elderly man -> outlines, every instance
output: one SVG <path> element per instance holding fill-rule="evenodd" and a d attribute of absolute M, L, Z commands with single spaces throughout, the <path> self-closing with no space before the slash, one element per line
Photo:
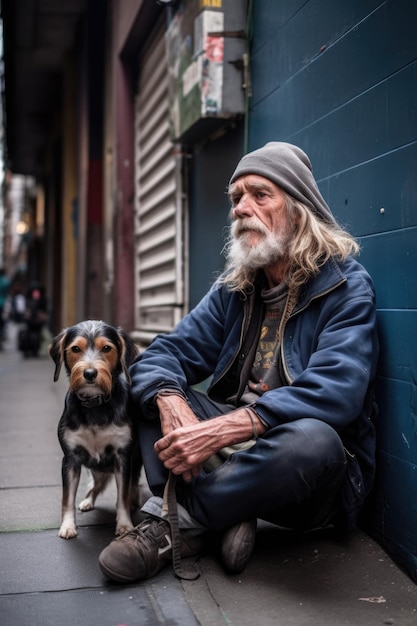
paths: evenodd
<path fill-rule="evenodd" d="M 200 551 L 206 530 L 221 532 L 220 557 L 227 572 L 239 572 L 247 565 L 254 547 L 257 518 L 288 528 L 307 530 L 328 525 L 352 528 L 373 481 L 375 437 L 372 416 L 374 405 L 372 387 L 378 354 L 374 288 L 367 271 L 353 258 L 359 251 L 357 243 L 336 221 L 317 187 L 308 157 L 301 149 L 288 143 L 272 142 L 242 158 L 230 179 L 231 221 L 227 268 L 201 302 L 169 334 L 159 336 L 131 367 L 133 397 L 138 407 L 140 440 L 144 464 L 153 496 L 142 509 L 146 517 L 134 530 L 115 540 L 100 554 L 99 562 L 103 572 L 111 579 L 128 583 L 155 575 L 172 558 L 171 529 L 163 497 L 168 475 L 177 477 L 180 555 L 189 556 Z M 207 396 L 195 390 L 194 385 L 210 378 Z"/>

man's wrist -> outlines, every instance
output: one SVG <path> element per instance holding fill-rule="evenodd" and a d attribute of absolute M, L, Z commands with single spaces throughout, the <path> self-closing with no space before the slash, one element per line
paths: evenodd
<path fill-rule="evenodd" d="M 268 427 L 260 417 L 256 411 L 253 406 L 246 406 L 245 409 L 250 419 L 253 433 L 253 438 L 256 439 L 268 429 Z"/>
<path fill-rule="evenodd" d="M 154 403 L 156 404 L 158 399 L 167 397 L 172 396 L 180 397 L 184 400 L 186 400 L 185 396 L 184 395 L 180 390 L 166 388 L 168 389 L 163 389 L 158 391 L 155 395 L 153 399 Z"/>

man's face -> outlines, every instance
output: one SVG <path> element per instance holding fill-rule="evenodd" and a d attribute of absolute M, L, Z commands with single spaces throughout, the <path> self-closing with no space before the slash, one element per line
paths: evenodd
<path fill-rule="evenodd" d="M 264 177 L 252 174 L 239 177 L 231 187 L 229 193 L 232 204 L 232 224 L 231 228 L 232 242 L 229 252 L 232 259 L 246 266 L 256 268 L 268 266 L 283 260 L 286 255 L 292 231 L 288 222 L 285 198 L 278 186 Z"/>

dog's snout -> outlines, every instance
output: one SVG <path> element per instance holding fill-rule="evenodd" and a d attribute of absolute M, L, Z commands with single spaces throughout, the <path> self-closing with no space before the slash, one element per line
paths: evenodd
<path fill-rule="evenodd" d="M 88 368 L 84 370 L 84 377 L 88 382 L 92 382 L 96 379 L 97 375 L 97 370 L 94 368 Z"/>

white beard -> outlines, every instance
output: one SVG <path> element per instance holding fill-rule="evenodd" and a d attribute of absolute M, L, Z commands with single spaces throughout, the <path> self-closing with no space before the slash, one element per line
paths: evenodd
<path fill-rule="evenodd" d="M 258 269 L 269 266 L 285 258 L 287 254 L 290 235 L 287 229 L 279 233 L 271 232 L 258 222 L 254 224 L 248 219 L 234 221 L 231 227 L 231 236 L 228 248 L 228 258 L 232 265 L 237 268 Z M 248 240 L 251 234 L 254 231 L 259 232 L 262 236 L 258 243 L 251 245 Z M 248 228 L 250 231 L 246 232 Z"/>

